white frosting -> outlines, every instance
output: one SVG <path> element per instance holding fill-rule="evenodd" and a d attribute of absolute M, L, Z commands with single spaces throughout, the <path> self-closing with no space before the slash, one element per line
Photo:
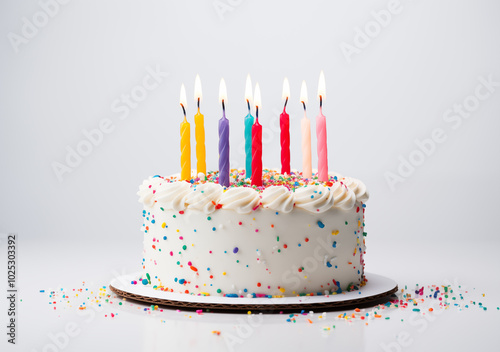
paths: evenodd
<path fill-rule="evenodd" d="M 337 176 L 338 181 L 325 184 L 297 186 L 292 192 L 284 185 L 268 186 L 260 192 L 255 188 L 244 186 L 236 186 L 225 189 L 217 183 L 209 182 L 192 184 L 185 181 L 177 181 L 175 177 L 166 178 L 154 177 L 145 180 L 139 188 L 139 201 L 144 204 L 144 249 L 143 256 L 144 276 L 150 284 L 172 292 L 209 295 L 252 296 L 260 295 L 287 296 L 321 292 L 327 294 L 348 289 L 352 284 L 358 286 L 364 283 L 364 211 L 360 204 L 368 199 L 367 187 L 359 180 Z"/>
<path fill-rule="evenodd" d="M 137 193 L 139 197 L 139 202 L 143 203 L 145 206 L 150 207 L 154 204 L 155 198 L 154 200 L 154 195 L 158 186 L 165 181 L 159 177 L 150 177 L 141 184 Z"/>
<path fill-rule="evenodd" d="M 187 209 L 181 213 L 171 210 L 162 211 L 158 203 L 147 211 L 144 221 L 143 279 L 149 274 L 151 286 L 163 287 L 170 292 L 220 296 L 227 294 L 242 296 L 257 294 L 293 296 L 303 293 L 333 292 L 340 288 L 345 291 L 351 283 L 358 286 L 362 283 L 365 245 L 363 234 L 363 212 L 355 207 L 350 210 L 331 208 L 323 213 L 315 213 L 295 208 L 288 214 L 276 214 L 276 210 L 260 207 L 248 214 L 239 214 L 236 210 L 220 208 L 208 217 L 196 210 Z M 138 280 L 138 285 L 144 285 Z"/>
<path fill-rule="evenodd" d="M 248 187 L 236 187 L 226 190 L 222 195 L 220 201 L 223 209 L 227 209 L 234 210 L 240 214 L 248 214 L 252 212 L 255 208 L 259 206 L 260 200 L 259 194 L 253 189 Z"/>
<path fill-rule="evenodd" d="M 294 194 L 295 206 L 313 213 L 321 213 L 326 211 L 332 208 L 334 204 L 334 199 L 333 194 L 327 186 L 319 185 L 308 185 L 310 186 L 301 187 L 295 190 Z"/>
<path fill-rule="evenodd" d="M 293 209 L 294 203 L 294 198 L 292 193 L 284 186 L 272 186 L 265 189 L 261 194 L 261 202 L 263 207 L 285 213 L 289 213 Z"/>
<path fill-rule="evenodd" d="M 206 213 L 210 213 L 214 211 L 221 198 L 223 192 L 223 188 L 219 184 L 211 183 L 205 183 L 192 186 L 190 193 L 189 191 L 185 198 L 185 203 L 187 204 L 187 208 L 191 209 L 195 209 Z"/>
<path fill-rule="evenodd" d="M 347 210 L 352 209 L 354 206 L 356 201 L 356 197 L 354 192 L 346 186 L 341 184 L 340 182 L 337 182 L 332 185 L 331 189 L 334 199 L 334 205 L 335 207 Z"/>
<path fill-rule="evenodd" d="M 345 177 L 339 180 L 343 183 L 350 189 L 355 193 L 356 197 L 357 200 L 364 203 L 369 199 L 369 194 L 366 187 L 364 183 L 357 179 L 350 177 Z"/>
<path fill-rule="evenodd" d="M 180 211 L 186 209 L 185 199 L 187 195 L 190 191 L 191 185 L 187 182 L 175 182 L 171 183 L 167 182 L 163 182 L 157 189 L 155 195 L 156 200 L 165 208 L 171 210 Z"/>
<path fill-rule="evenodd" d="M 308 185 L 297 187 L 292 193 L 286 186 L 269 186 L 261 192 L 251 187 L 232 187 L 224 191 L 222 186 L 216 183 L 209 182 L 193 185 L 184 181 L 176 181 L 172 182 L 159 177 L 149 177 L 139 188 L 139 201 L 147 207 L 152 207 L 156 201 L 165 209 L 180 211 L 188 208 L 202 211 L 208 214 L 221 207 L 233 210 L 240 214 L 248 214 L 260 206 L 280 212 L 287 213 L 291 212 L 295 206 L 314 213 L 322 213 L 333 207 L 348 210 L 354 207 L 356 202 L 366 203 L 369 197 L 367 189 L 363 182 L 357 179 L 349 177 L 341 177 L 329 187 L 322 184 L 318 185 Z"/>
<path fill-rule="evenodd" d="M 342 174 L 338 173 L 333 171 L 334 172 L 330 172 L 327 174 L 331 177 L 337 177 L 337 180 L 344 177 Z"/>

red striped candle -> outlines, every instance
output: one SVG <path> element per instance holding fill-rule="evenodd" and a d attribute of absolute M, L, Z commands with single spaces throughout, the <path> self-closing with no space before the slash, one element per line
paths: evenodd
<path fill-rule="evenodd" d="M 258 119 L 259 113 L 259 108 L 261 104 L 260 89 L 257 83 L 255 90 L 254 100 L 256 108 L 256 117 L 254 125 L 252 127 L 252 170 L 251 185 L 256 186 L 262 186 L 262 124 L 261 126 Z"/>
<path fill-rule="evenodd" d="M 285 102 L 282 114 L 280 116 L 280 131 L 281 153 L 281 163 L 282 167 L 281 170 L 281 174 L 286 174 L 290 175 L 290 124 L 289 115 L 286 111 L 286 106 L 289 98 L 290 92 L 289 84 L 287 78 L 284 79 L 282 97 L 285 101 Z"/>

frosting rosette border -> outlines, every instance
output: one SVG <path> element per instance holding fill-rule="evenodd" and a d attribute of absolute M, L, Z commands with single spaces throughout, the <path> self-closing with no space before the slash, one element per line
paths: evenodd
<path fill-rule="evenodd" d="M 269 209 L 287 214 L 295 208 L 299 208 L 312 213 L 321 213 L 334 208 L 346 210 L 352 209 L 358 203 L 364 204 L 370 198 L 366 185 L 360 180 L 350 177 L 344 177 L 332 172 L 328 182 L 319 182 L 315 176 L 310 180 L 303 179 L 301 173 L 292 171 L 290 175 L 282 175 L 276 170 L 265 169 L 263 175 L 264 181 L 262 187 L 251 187 L 249 179 L 245 179 L 245 172 L 241 169 L 233 169 L 230 174 L 231 186 L 226 188 L 218 184 L 218 172 L 208 172 L 207 175 L 193 173 L 192 179 L 188 181 L 181 181 L 178 174 L 167 177 L 157 175 L 144 180 L 137 193 L 140 202 L 146 207 L 152 207 L 156 204 L 165 209 L 177 211 L 182 211 L 186 209 L 194 209 L 208 214 L 220 209 L 233 210 L 240 214 L 248 214 L 260 208 Z"/>

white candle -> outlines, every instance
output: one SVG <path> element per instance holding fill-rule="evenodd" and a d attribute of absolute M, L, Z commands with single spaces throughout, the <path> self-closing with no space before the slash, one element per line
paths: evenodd
<path fill-rule="evenodd" d="M 302 142 L 303 178 L 311 179 L 312 175 L 311 150 L 311 138 L 310 121 L 306 114 L 306 105 L 308 101 L 307 88 L 304 80 L 301 87 L 300 100 L 303 105 L 304 109 L 304 116 L 301 121 Z"/>

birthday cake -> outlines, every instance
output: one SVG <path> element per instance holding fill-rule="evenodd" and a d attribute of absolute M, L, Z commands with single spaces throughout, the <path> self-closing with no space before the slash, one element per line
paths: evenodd
<path fill-rule="evenodd" d="M 202 174 L 187 181 L 180 180 L 180 174 L 167 177 L 153 176 L 144 181 L 138 192 L 140 202 L 144 205 L 142 230 L 144 234 L 143 275 L 133 283 L 148 285 L 160 291 L 211 296 L 240 297 L 276 297 L 335 294 L 356 289 L 365 284 L 364 267 L 365 242 L 364 221 L 365 203 L 369 197 L 365 185 L 357 179 L 330 173 L 327 183 L 318 181 L 315 173 L 310 180 L 303 179 L 300 172 L 283 175 L 274 170 L 263 169 L 263 186 L 252 186 L 243 169 L 232 169 L 230 173 L 230 187 L 222 187 L 218 182 L 218 172 L 208 172 L 206 176 Z"/>

